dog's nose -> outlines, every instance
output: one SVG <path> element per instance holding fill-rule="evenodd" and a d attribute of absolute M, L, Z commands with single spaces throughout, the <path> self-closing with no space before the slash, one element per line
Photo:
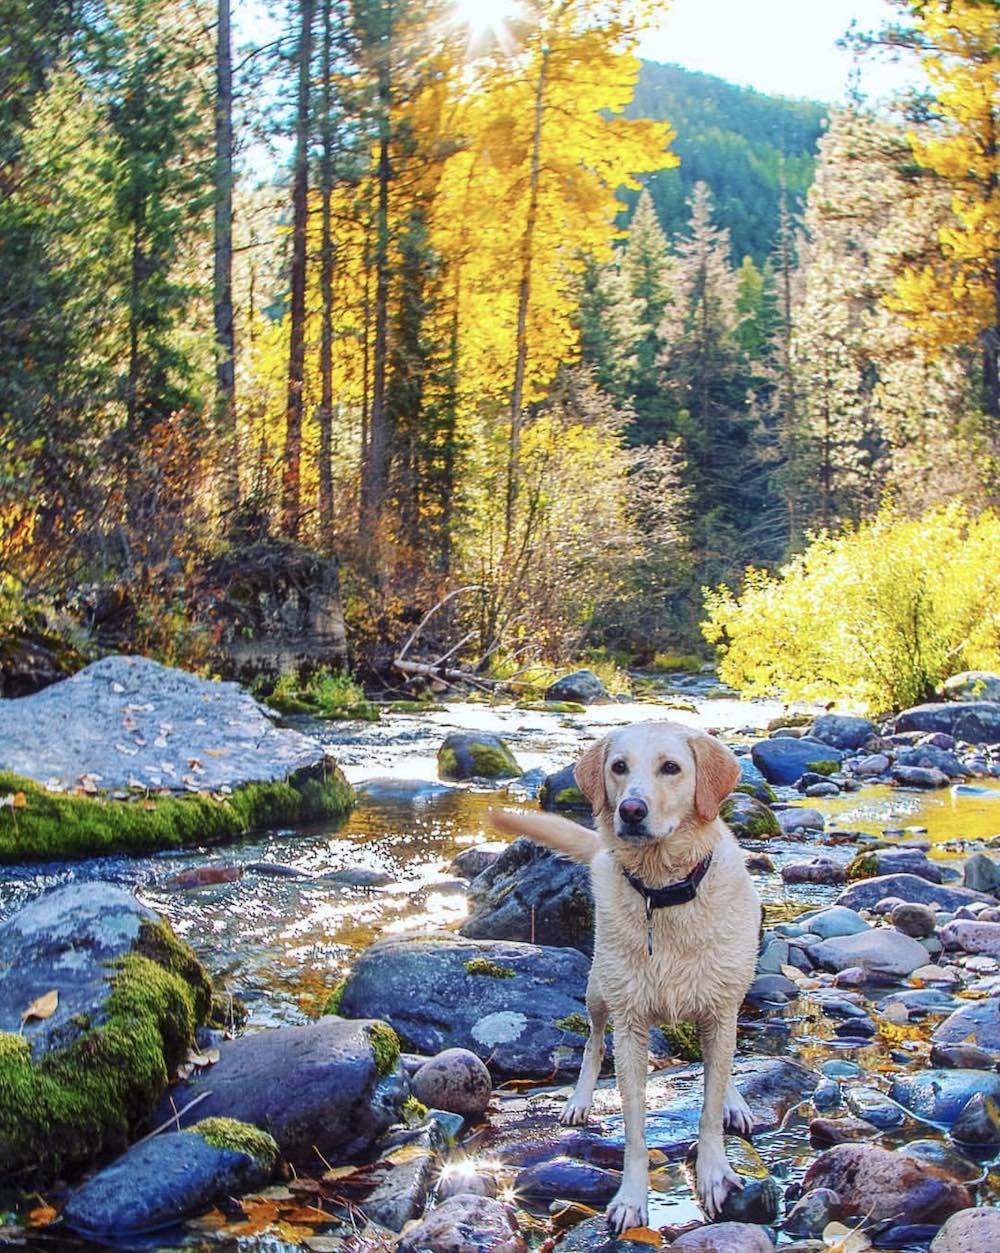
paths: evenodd
<path fill-rule="evenodd" d="M 646 818 L 648 811 L 646 804 L 641 799 L 631 798 L 626 798 L 619 804 L 619 814 L 623 821 L 631 825 L 635 825 L 641 822 Z"/>

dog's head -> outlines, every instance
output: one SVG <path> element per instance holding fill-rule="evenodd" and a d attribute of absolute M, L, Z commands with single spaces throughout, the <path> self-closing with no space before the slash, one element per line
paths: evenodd
<path fill-rule="evenodd" d="M 692 728 L 669 722 L 640 723 L 613 732 L 589 748 L 575 769 L 577 783 L 591 803 L 596 818 L 621 839 L 635 844 L 668 837 L 681 827 L 714 823 L 722 803 L 739 781 L 740 768 L 733 754 L 719 741 Z"/>

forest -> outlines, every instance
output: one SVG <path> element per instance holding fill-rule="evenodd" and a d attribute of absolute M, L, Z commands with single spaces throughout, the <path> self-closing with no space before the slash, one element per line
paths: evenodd
<path fill-rule="evenodd" d="M 1000 166 L 996 86 L 1000 17 L 995 0 L 887 0 L 883 29 L 853 36 L 857 56 L 900 55 L 921 67 L 922 86 L 886 110 L 856 94 L 839 108 L 770 98 L 667 66 L 640 65 L 635 48 L 655 10 L 640 0 L 524 0 L 492 28 L 470 23 L 464 6 L 412 0 L 280 0 L 264 24 L 227 0 L 2 0 L 0 79 L 0 663 L 8 696 L 108 650 L 138 652 L 206 673 L 266 674 L 264 638 L 284 634 L 277 665 L 345 665 L 367 683 L 402 684 L 391 662 L 426 613 L 452 666 L 485 677 L 583 657 L 648 663 L 658 654 L 736 648 L 752 618 L 757 649 L 783 653 L 789 672 L 733 660 L 731 680 L 785 688 L 818 670 L 836 686 L 836 668 L 784 650 L 781 571 L 835 536 L 879 526 L 866 561 L 907 548 L 905 527 L 948 515 L 960 548 L 1000 492 Z M 969 658 L 970 618 L 988 616 L 974 655 L 988 663 L 997 651 L 997 558 L 984 540 L 939 660 L 942 669 Z M 932 552 L 857 600 L 860 619 L 900 603 L 899 590 L 942 573 Z M 800 609 L 813 631 L 844 585 L 832 577 Z M 740 590 L 769 589 L 767 629 Z M 870 699 L 894 702 L 900 692 L 877 682 Z"/>

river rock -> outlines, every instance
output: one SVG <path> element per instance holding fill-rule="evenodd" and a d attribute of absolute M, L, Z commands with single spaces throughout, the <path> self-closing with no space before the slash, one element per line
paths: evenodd
<path fill-rule="evenodd" d="M 810 728 L 808 733 L 811 738 L 841 750 L 857 750 L 879 733 L 877 727 L 867 719 L 850 715 L 825 714 L 817 718 Z"/>
<path fill-rule="evenodd" d="M 477 1055 L 466 1049 L 452 1048 L 443 1051 L 425 1063 L 412 1077 L 413 1094 L 426 1106 L 460 1114 L 466 1118 L 477 1118 L 486 1110 L 492 1094 L 492 1083 L 489 1071 Z"/>
<path fill-rule="evenodd" d="M 889 1096 L 922 1120 L 951 1127 L 971 1097 L 978 1093 L 993 1100 L 1000 1100 L 1000 1073 L 967 1069 L 930 1069 L 914 1073 L 897 1075 L 890 1088 Z"/>
<path fill-rule="evenodd" d="M 613 1235 L 608 1226 L 606 1218 L 602 1214 L 582 1221 L 572 1228 L 558 1244 L 559 1253 L 649 1253 L 650 1245 L 644 1241 L 625 1239 Z"/>
<path fill-rule="evenodd" d="M 429 1249 L 437 1253 L 527 1253 L 527 1246 L 510 1211 L 496 1199 L 470 1194 L 459 1194 L 449 1198 L 426 1215 L 422 1222 L 408 1230 L 396 1248 L 399 1253 L 426 1253 Z"/>
<path fill-rule="evenodd" d="M 807 883 L 822 884 L 843 884 L 846 880 L 845 867 L 833 858 L 820 854 L 804 861 L 787 863 L 781 867 L 781 877 L 786 883 L 793 884 Z"/>
<path fill-rule="evenodd" d="M 916 875 L 936 884 L 942 882 L 942 872 L 938 865 L 930 861 L 924 849 L 905 847 L 888 847 L 864 852 L 855 857 L 847 868 L 847 876 L 851 880 L 896 874 L 907 874 Z"/>
<path fill-rule="evenodd" d="M 494 865 L 510 846 L 504 841 L 487 841 L 464 850 L 454 858 L 449 868 L 452 873 L 470 881 Z"/>
<path fill-rule="evenodd" d="M 870 1139 L 878 1135 L 878 1129 L 868 1121 L 855 1117 L 844 1116 L 837 1118 L 817 1117 L 809 1121 L 809 1133 L 811 1143 L 819 1147 L 849 1143 Z"/>
<path fill-rule="evenodd" d="M 621 1172 L 605 1169 L 593 1164 L 559 1156 L 522 1169 L 516 1179 L 515 1190 L 518 1195 L 545 1200 L 558 1199 L 576 1201 L 591 1205 L 607 1203 L 615 1194 L 621 1183 Z"/>
<path fill-rule="evenodd" d="M 983 1206 L 963 1210 L 949 1217 L 931 1243 L 929 1253 L 993 1253 L 1000 1248 L 1000 1210 L 992 1206 Z"/>
<path fill-rule="evenodd" d="M 893 873 L 859 881 L 838 896 L 836 903 L 857 910 L 872 909 L 882 900 L 890 898 L 936 906 L 948 911 L 955 911 L 963 905 L 978 901 L 994 902 L 994 898 L 967 889 L 934 884 L 922 877 L 907 873 Z"/>
<path fill-rule="evenodd" d="M 590 815 L 592 809 L 590 802 L 577 785 L 575 775 L 575 765 L 569 765 L 558 771 L 546 776 L 541 786 L 538 799 L 542 808 L 547 811 L 578 811 Z"/>
<path fill-rule="evenodd" d="M 409 1088 L 398 1062 L 399 1042 L 383 1022 L 349 1021 L 330 1015 L 306 1026 L 274 1028 L 221 1043 L 219 1062 L 175 1086 L 153 1116 L 154 1126 L 173 1117 L 175 1112 L 201 1096 L 198 1104 L 178 1118 L 183 1128 L 207 1117 L 228 1117 L 257 1126 L 273 1135 L 282 1153 L 299 1169 L 317 1170 L 322 1157 L 334 1163 L 359 1160 L 391 1123 L 397 1121 Z"/>
<path fill-rule="evenodd" d="M 939 769 L 916 766 L 909 766 L 896 764 L 891 768 L 890 775 L 894 783 L 904 787 L 930 790 L 948 787 L 949 777 Z"/>
<path fill-rule="evenodd" d="M 938 1167 L 963 1183 L 974 1183 L 982 1180 L 986 1172 L 982 1164 L 964 1155 L 952 1145 L 939 1138 L 908 1141 L 899 1147 L 897 1151 L 922 1163 Z"/>
<path fill-rule="evenodd" d="M 737 757 L 740 770 L 740 782 L 737 789 L 746 792 L 762 802 L 769 803 L 775 801 L 775 794 L 762 773 L 754 764 L 752 759 L 748 754 Z"/>
<path fill-rule="evenodd" d="M 64 886 L 40 896 L 0 926 L 0 1093 L 0 1176 L 34 1166 L 45 1172 L 124 1146 L 134 1121 L 145 1115 L 164 1090 L 168 1076 L 185 1055 L 198 1025 L 208 1017 L 212 989 L 192 951 L 174 937 L 168 925 L 127 891 L 100 881 Z M 66 1107 L 57 1135 L 52 1133 L 52 1103 Z M 49 1071 L 44 1086 L 35 1086 L 30 1079 L 42 1061 Z M 28 1008 L 44 997 L 45 1013 L 26 1016 Z M 105 1089 L 111 1094 L 100 1104 L 84 1096 Z M 148 995 L 135 995 L 137 984 L 148 989 Z"/>
<path fill-rule="evenodd" d="M 550 701 L 569 701 L 586 705 L 609 701 L 610 697 L 601 680 L 592 670 L 584 668 L 562 676 L 549 686 L 545 693 L 545 700 Z"/>
<path fill-rule="evenodd" d="M 767 1234 L 760 1226 L 738 1222 L 721 1222 L 702 1227 L 683 1233 L 669 1245 L 669 1249 L 683 1249 L 693 1253 L 772 1253 L 775 1247 Z"/>
<path fill-rule="evenodd" d="M 898 752 L 896 758 L 896 767 L 913 767 L 935 770 L 951 778 L 973 777 L 973 771 L 966 766 L 951 752 L 930 743 L 922 743 L 913 747 L 904 749 Z"/>
<path fill-rule="evenodd" d="M 73 790 L 85 773 L 94 775 L 101 790 L 127 790 L 136 778 L 145 786 L 183 793 L 191 788 L 209 793 L 250 783 L 304 779 L 334 768 L 323 745 L 300 732 L 276 726 L 269 711 L 235 683 L 207 680 L 142 657 L 109 656 L 32 696 L 4 702 L 4 716 L 0 723 L 0 767 L 45 784 L 52 779 Z"/>
<path fill-rule="evenodd" d="M 277 1146 L 271 1138 L 253 1128 L 213 1120 L 182 1132 L 166 1133 L 138 1145 L 90 1179 L 72 1195 L 62 1212 L 62 1221 L 75 1232 L 96 1237 L 136 1235 L 170 1226 L 223 1196 L 240 1195 L 257 1189 L 269 1182 L 277 1154 Z M 242 1148 L 232 1147 L 242 1134 Z"/>
<path fill-rule="evenodd" d="M 1000 862 L 984 853 L 977 853 L 967 860 L 963 869 L 963 885 L 972 890 L 996 896 L 1000 895 Z"/>
<path fill-rule="evenodd" d="M 476 778 L 496 779 L 515 778 L 522 773 L 521 769 L 508 746 L 500 737 L 486 732 L 456 732 L 449 735 L 439 749 L 437 756 L 439 777 L 446 780 L 458 781 Z"/>
<path fill-rule="evenodd" d="M 949 701 L 977 701 L 1000 702 L 1000 676 L 990 671 L 967 671 L 955 674 L 944 681 L 938 689 L 942 699 Z"/>
<path fill-rule="evenodd" d="M 805 1237 L 821 1236 L 824 1229 L 834 1218 L 839 1210 L 840 1199 L 838 1194 L 827 1188 L 816 1188 L 808 1192 L 797 1201 L 786 1217 L 783 1228 L 786 1233 Z"/>
<path fill-rule="evenodd" d="M 845 1100 L 848 1109 L 855 1115 L 881 1130 L 899 1127 L 906 1119 L 905 1112 L 893 1101 L 878 1089 L 864 1085 L 846 1089 Z"/>
<path fill-rule="evenodd" d="M 853 773 L 863 778 L 869 778 L 885 774 L 889 769 L 891 763 L 888 757 L 883 753 L 876 753 L 864 757 L 856 761 L 852 768 Z"/>
<path fill-rule="evenodd" d="M 894 725 L 896 732 L 918 731 L 923 732 L 942 732 L 969 743 L 1000 744 L 1000 702 L 982 701 L 950 701 L 946 703 L 928 703 L 905 710 L 896 717 Z"/>
<path fill-rule="evenodd" d="M 941 941 L 947 949 L 959 949 L 967 953 L 979 953 L 994 958 L 1000 957 L 1000 923 L 957 919 L 943 925 L 939 933 Z"/>
<path fill-rule="evenodd" d="M 495 863 L 471 882 L 469 900 L 470 916 L 461 928 L 461 934 L 476 939 L 532 941 L 538 944 L 573 947 L 588 955 L 593 952 L 594 909 L 588 867 L 569 861 L 523 837 L 512 843 Z"/>
<path fill-rule="evenodd" d="M 822 941 L 811 950 L 810 955 L 817 964 L 828 970 L 838 971 L 857 966 L 869 973 L 904 977 L 927 961 L 927 951 L 918 942 L 890 928 L 881 927 L 845 936 L 838 936 Z"/>
<path fill-rule="evenodd" d="M 358 1205 L 367 1219 L 398 1233 L 410 1221 L 422 1215 L 437 1174 L 441 1154 L 445 1144 L 444 1136 L 437 1122 L 429 1121 L 416 1128 L 388 1133 L 376 1148 L 377 1157 L 373 1167 L 376 1185 Z"/>
<path fill-rule="evenodd" d="M 902 902 L 891 909 L 890 920 L 893 926 L 903 934 L 919 940 L 933 935 L 935 930 L 935 913 L 928 906 L 917 903 Z"/>
<path fill-rule="evenodd" d="M 818 773 L 826 774 L 840 766 L 844 755 L 839 750 L 817 740 L 809 739 L 778 738 L 759 741 L 753 745 L 751 750 L 753 762 L 763 774 L 769 783 L 783 785 L 795 784 L 806 771 L 815 769 L 817 763 L 823 767 Z"/>
<path fill-rule="evenodd" d="M 876 1224 L 905 1215 L 909 1222 L 940 1222 L 956 1211 L 971 1205 L 971 1199 L 966 1188 L 944 1171 L 871 1144 L 841 1144 L 824 1153 L 807 1169 L 802 1185 L 805 1192 L 817 1186 L 830 1188 L 840 1196 L 842 1204 L 841 1217 L 862 1216 Z"/>
<path fill-rule="evenodd" d="M 1000 1145 L 1000 1110 L 995 1100 L 977 1091 L 970 1098 L 951 1127 L 950 1133 L 956 1143 L 980 1149 Z"/>
<path fill-rule="evenodd" d="M 955 1044 L 969 1042 L 987 1050 L 1000 1051 L 1000 1001 L 993 996 L 964 1005 L 955 1011 L 935 1028 L 932 1034 L 933 1041 L 943 1044 Z"/>
<path fill-rule="evenodd" d="M 585 1011 L 584 998 L 589 962 L 575 949 L 460 938 L 450 933 L 382 939 L 363 953 L 347 978 L 340 1003 L 340 1013 L 349 1016 L 378 1016 L 393 1025 L 409 1048 L 430 1056 L 451 1047 L 467 1048 L 488 1062 L 494 1074 L 524 1078 L 572 1072 L 578 1066 L 585 1040 L 574 1028 Z"/>
<path fill-rule="evenodd" d="M 819 811 L 813 808 L 797 806 L 790 806 L 785 809 L 776 811 L 775 815 L 782 832 L 787 834 L 799 830 L 822 831 L 825 825 L 825 819 Z"/>
<path fill-rule="evenodd" d="M 992 1069 L 994 1058 L 992 1053 L 973 1044 L 965 1043 L 950 1045 L 934 1043 L 931 1048 L 929 1058 L 931 1066 L 945 1068 Z"/>
<path fill-rule="evenodd" d="M 737 792 L 730 795 L 724 802 L 719 814 L 730 827 L 737 840 L 760 840 L 781 834 L 781 829 L 774 813 L 768 805 L 757 799 L 744 793 Z"/>
<path fill-rule="evenodd" d="M 837 904 L 823 909 L 806 913 L 798 916 L 797 922 L 814 935 L 824 939 L 863 932 L 871 929 L 871 925 L 854 910 Z"/>
<path fill-rule="evenodd" d="M 725 1145 L 728 1162 L 743 1181 L 742 1189 L 729 1191 L 719 1215 L 720 1220 L 725 1222 L 767 1224 L 775 1222 L 780 1212 L 783 1196 L 783 1191 L 752 1144 L 737 1135 L 725 1136 Z"/>

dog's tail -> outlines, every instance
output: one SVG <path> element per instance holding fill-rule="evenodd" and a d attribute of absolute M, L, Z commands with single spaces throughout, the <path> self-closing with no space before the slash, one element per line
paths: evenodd
<path fill-rule="evenodd" d="M 522 834 L 550 848 L 573 861 L 583 864 L 589 864 L 602 846 L 596 833 L 572 821 L 556 815 L 527 812 L 515 812 L 507 810 L 491 810 L 489 816 L 492 825 L 502 832 L 515 835 Z"/>

